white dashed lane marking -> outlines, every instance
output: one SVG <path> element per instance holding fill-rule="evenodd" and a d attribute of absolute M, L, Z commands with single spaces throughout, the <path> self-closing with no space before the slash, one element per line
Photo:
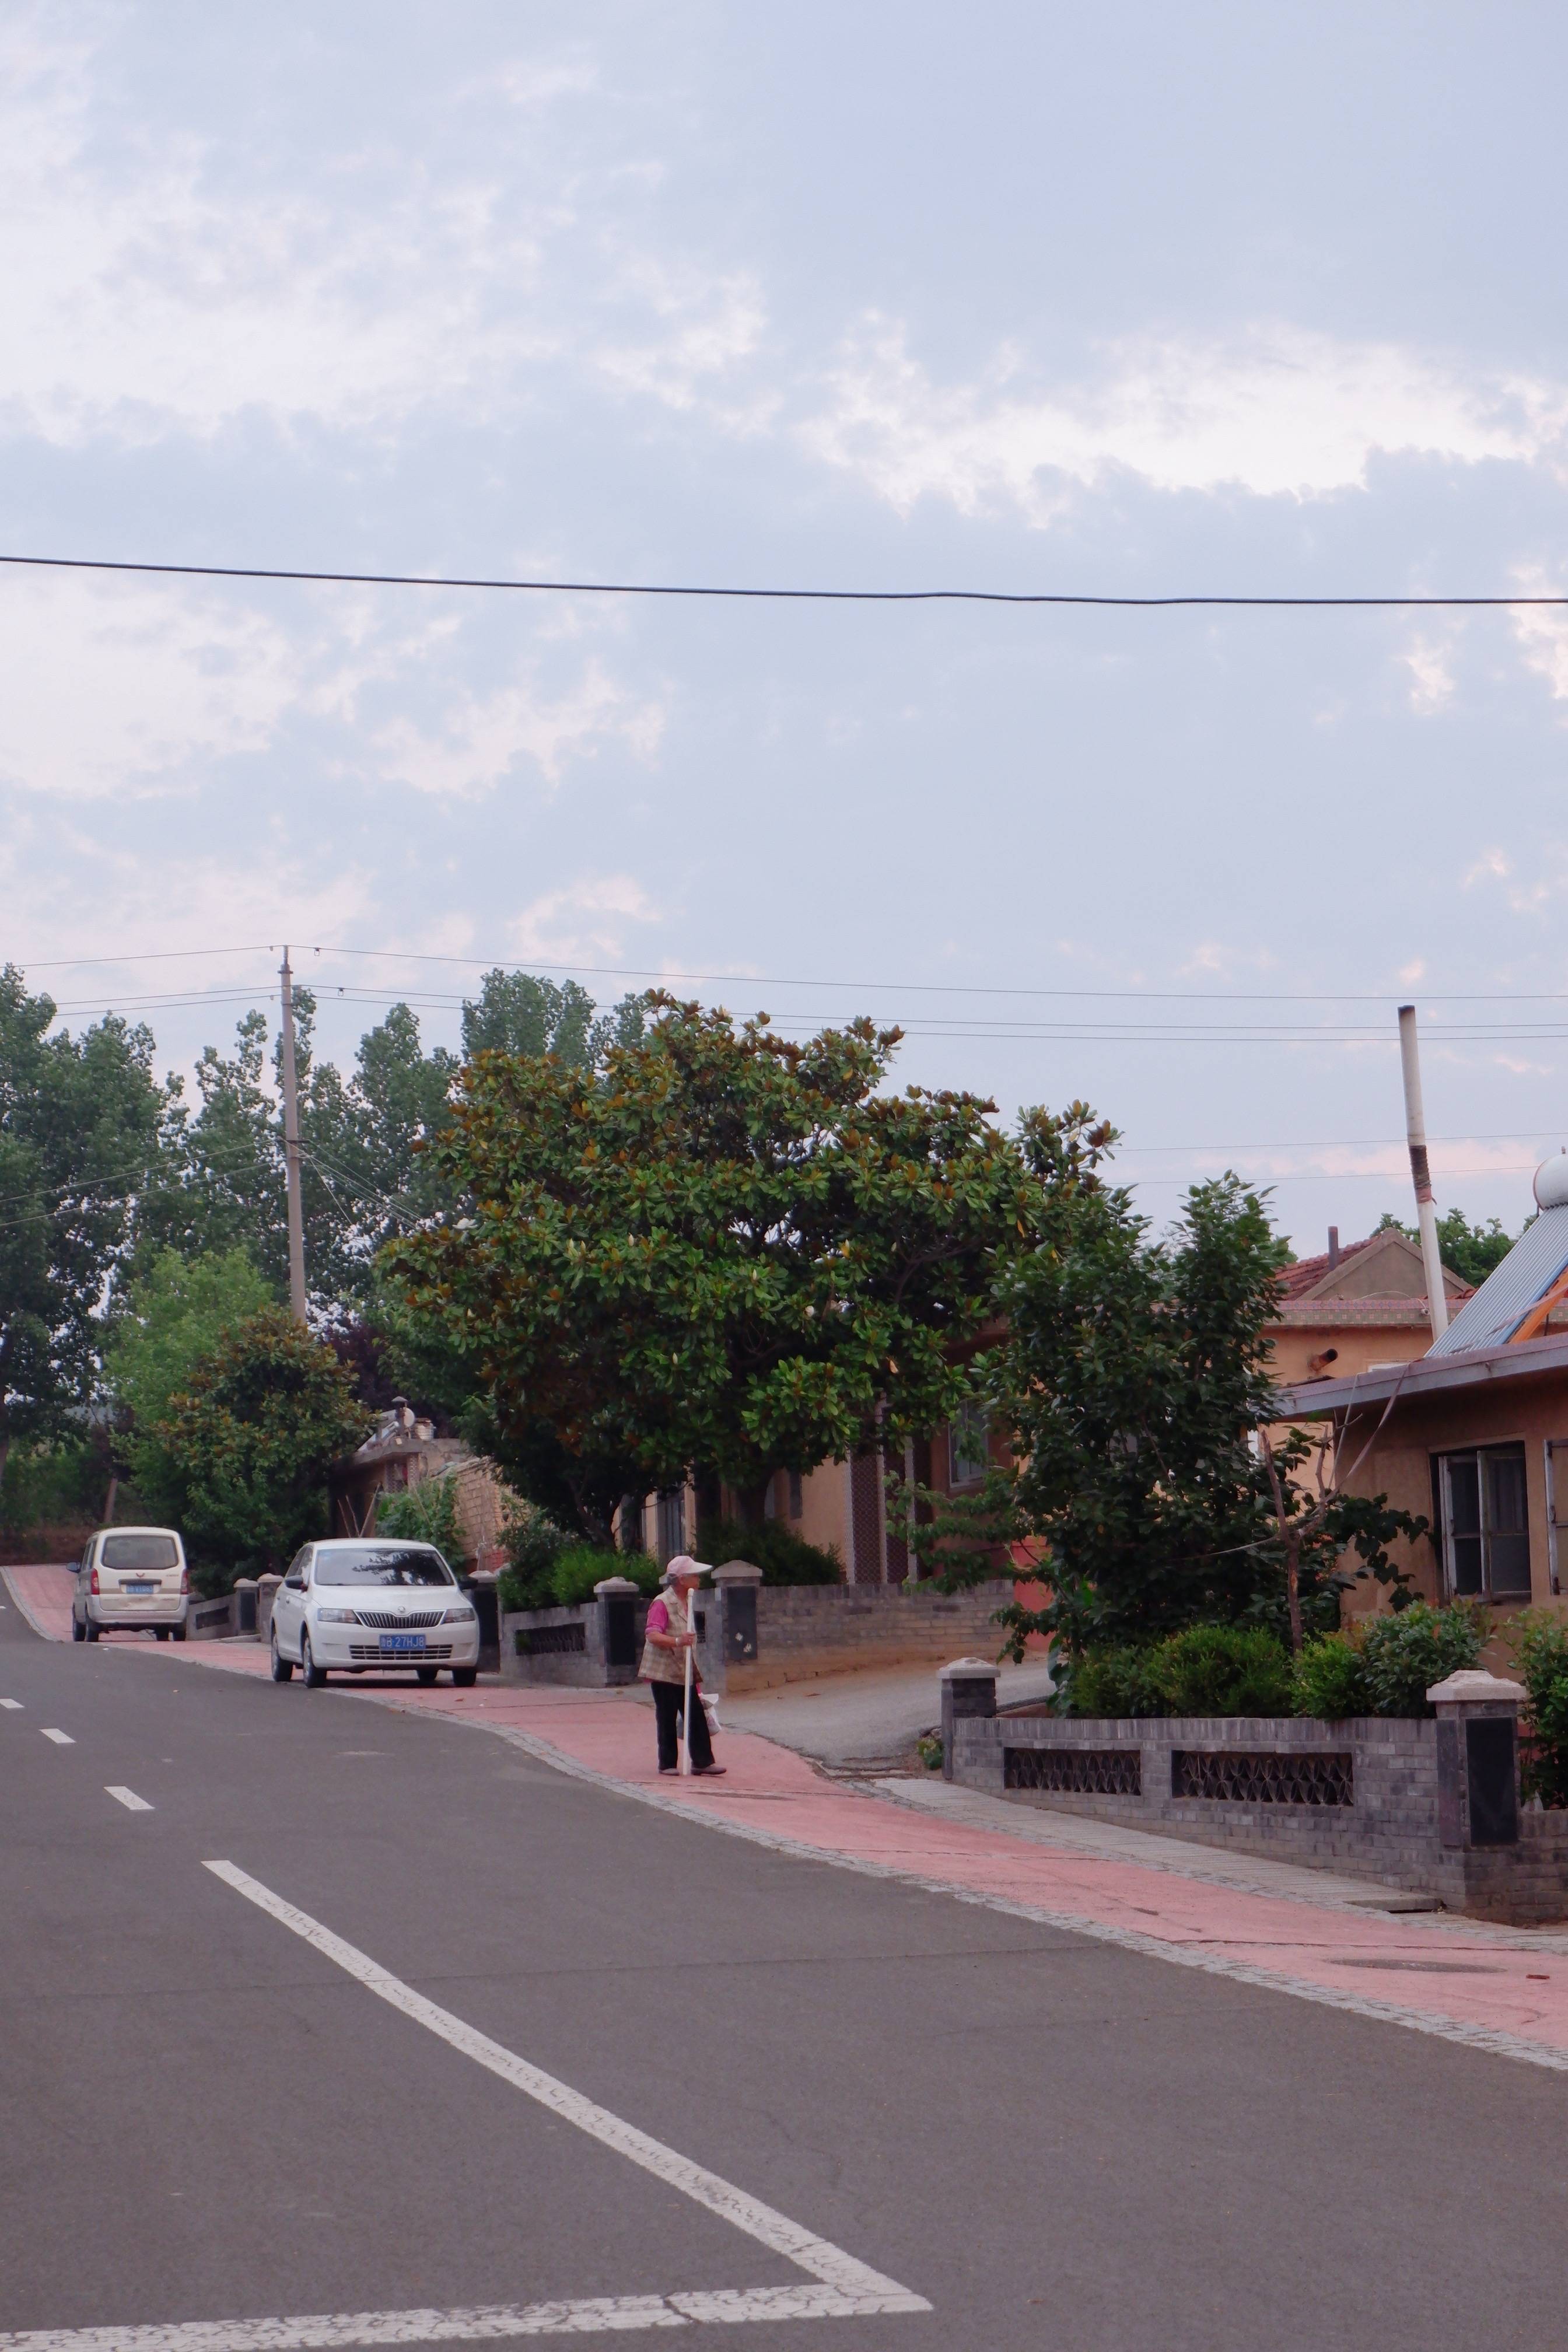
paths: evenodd
<path fill-rule="evenodd" d="M 0 1708 L 8 1711 L 22 1711 L 22 1703 L 8 1697 L 0 1699 Z"/>
<path fill-rule="evenodd" d="M 75 1743 L 72 1738 L 58 1728 L 44 1727 L 41 1735 L 47 1739 L 57 1745 L 70 1745 Z"/>
<path fill-rule="evenodd" d="M 128 1810 L 134 1812 L 149 1812 L 155 1808 L 126 1786 L 109 1785 L 104 1791 Z"/>

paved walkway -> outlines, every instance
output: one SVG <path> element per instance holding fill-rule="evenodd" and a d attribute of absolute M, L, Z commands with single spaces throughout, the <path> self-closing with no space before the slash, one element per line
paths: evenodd
<path fill-rule="evenodd" d="M 619 1692 L 522 1690 L 493 1681 L 467 1693 L 364 1680 L 346 1690 L 359 1699 L 464 1721 L 516 1743 L 559 1769 L 711 1827 L 797 1855 L 884 1876 L 1033 1917 L 1174 1964 L 1198 1969 L 1568 2073 L 1568 1934 L 1490 1928 L 1442 1915 L 1392 1916 L 1352 1907 L 1342 1882 L 1318 1884 L 1314 1874 L 1259 1863 L 1219 1870 L 1237 1859 L 1163 1838 L 1130 1850 L 1080 1834 L 1086 1825 L 1034 1812 L 1016 1824 L 902 1782 L 895 1790 L 825 1780 L 804 1758 L 746 1731 L 729 1731 L 721 1743 L 727 1778 L 688 1781 L 658 1775 L 647 1709 Z M 48 1639 L 69 1639 L 68 1579 L 60 1569 L 6 1569 L 11 1599 Z M 237 1642 L 165 1645 L 116 1636 L 116 1645 L 168 1664 L 266 1675 L 268 1663 L 261 1645 Z"/>
<path fill-rule="evenodd" d="M 940 1717 L 940 1693 L 934 1664 L 870 1668 L 815 1678 L 720 1702 L 724 1725 L 757 1734 L 834 1766 L 900 1759 Z M 1047 1697 L 1052 1686 L 1050 1669 L 1041 1662 L 1029 1662 L 1002 1668 L 997 1697 L 1002 1706 Z"/>

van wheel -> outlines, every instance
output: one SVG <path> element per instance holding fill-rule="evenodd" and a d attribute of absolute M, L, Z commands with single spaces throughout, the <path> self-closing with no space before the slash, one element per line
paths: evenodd
<path fill-rule="evenodd" d="M 293 1664 L 281 1656 L 275 1630 L 270 1642 L 270 1668 L 272 1680 L 276 1683 L 287 1683 L 291 1680 L 294 1670 Z"/>
<path fill-rule="evenodd" d="M 80 1643 L 86 1639 L 85 1624 L 76 1619 L 73 1614 L 72 1624 L 72 1642 Z"/>
<path fill-rule="evenodd" d="M 84 1639 L 89 1643 L 96 1643 L 99 1639 L 100 1630 L 97 1622 L 89 1618 L 86 1622 L 84 1627 Z"/>
<path fill-rule="evenodd" d="M 172 1639 L 177 1643 L 182 1643 L 185 1641 L 188 1628 L 183 1623 L 172 1629 Z"/>
<path fill-rule="evenodd" d="M 160 1643 L 165 1643 L 169 1638 L 169 1629 L 165 1627 L 159 1627 L 154 1629 L 156 1640 Z"/>
<path fill-rule="evenodd" d="M 327 1681 L 327 1670 L 318 1664 L 314 1659 L 308 1634 L 302 1633 L 300 1644 L 301 1678 L 306 1687 L 314 1689 L 324 1686 Z"/>

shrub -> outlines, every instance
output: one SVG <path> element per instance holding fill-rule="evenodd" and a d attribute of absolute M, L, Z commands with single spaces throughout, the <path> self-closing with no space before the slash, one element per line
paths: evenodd
<path fill-rule="evenodd" d="M 1296 1707 L 1302 1716 L 1331 1720 L 1368 1715 L 1374 1711 L 1360 1644 L 1343 1633 L 1330 1633 L 1307 1642 L 1295 1664 Z"/>
<path fill-rule="evenodd" d="M 1529 1696 L 1528 1727 L 1533 1738 L 1521 1753 L 1521 1781 L 1526 1797 L 1538 1797 L 1543 1806 L 1553 1811 L 1568 1807 L 1568 1624 L 1544 1611 L 1528 1611 L 1516 1619 L 1510 1632 L 1510 1645 L 1517 1670 Z"/>
<path fill-rule="evenodd" d="M 1057 1668 L 1058 1709 L 1073 1716 L 1109 1718 L 1126 1718 L 1159 1714 L 1166 1711 L 1152 1677 L 1152 1653 L 1147 1648 L 1119 1646 L 1088 1650 Z"/>
<path fill-rule="evenodd" d="M 498 1586 L 500 1606 L 504 1612 L 554 1605 L 551 1580 L 558 1558 L 568 1540 L 566 1533 L 543 1507 L 520 1496 L 509 1504 L 501 1529 L 501 1539 L 508 1555 L 508 1566 L 502 1570 Z"/>
<path fill-rule="evenodd" d="M 1425 1699 L 1427 1688 L 1457 1671 L 1476 1667 L 1479 1661 L 1484 1635 L 1482 1608 L 1475 1602 L 1458 1601 L 1443 1610 L 1417 1601 L 1400 1612 L 1371 1620 L 1363 1634 L 1361 1651 L 1366 1684 L 1375 1714 L 1409 1717 L 1430 1717 L 1435 1711 Z"/>
<path fill-rule="evenodd" d="M 627 1576 L 646 1594 L 657 1590 L 660 1569 L 649 1555 L 622 1553 L 582 1542 L 565 1544 L 557 1555 L 549 1579 L 550 1599 L 532 1605 L 571 1607 L 591 1601 L 597 1582 L 615 1576 Z"/>
<path fill-rule="evenodd" d="M 384 1495 L 377 1499 L 374 1526 L 376 1535 L 436 1545 L 455 1570 L 460 1565 L 466 1554 L 466 1544 L 458 1520 L 455 1486 L 449 1478 L 431 1477 L 400 1492 Z"/>
<path fill-rule="evenodd" d="M 698 1529 L 698 1557 L 715 1567 L 739 1558 L 763 1570 L 764 1581 L 771 1586 L 832 1585 L 843 1580 L 843 1565 L 836 1550 L 810 1544 L 775 1518 L 747 1527 L 731 1520 L 704 1520 Z"/>
<path fill-rule="evenodd" d="M 1160 1643 L 1150 1657 L 1150 1677 L 1163 1704 L 1162 1711 L 1180 1716 L 1281 1716 L 1295 1712 L 1290 1656 L 1282 1643 L 1272 1633 L 1258 1628 L 1219 1625 L 1192 1627 Z"/>

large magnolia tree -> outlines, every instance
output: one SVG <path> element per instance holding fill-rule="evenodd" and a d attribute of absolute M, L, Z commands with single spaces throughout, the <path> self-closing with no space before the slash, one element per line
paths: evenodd
<path fill-rule="evenodd" d="M 621 1495 L 681 1480 L 694 1465 L 724 1479 L 756 1508 L 765 1476 L 921 1434 L 945 1419 L 963 1382 L 957 1352 L 974 1339 L 989 1312 L 998 1247 L 1035 1227 L 1038 1188 L 1016 1149 L 990 1121 L 994 1106 L 969 1094 L 881 1091 L 900 1033 L 862 1021 L 799 1044 L 776 1035 L 763 1017 L 737 1027 L 728 1014 L 655 997 L 646 1035 L 608 1047 L 596 1072 L 552 1056 L 479 1052 L 465 1070 L 447 1131 L 429 1147 L 454 1206 L 450 1218 L 394 1245 L 383 1263 L 414 1332 L 459 1357 L 493 1401 L 500 1455 L 521 1485 L 601 1536 Z"/>

